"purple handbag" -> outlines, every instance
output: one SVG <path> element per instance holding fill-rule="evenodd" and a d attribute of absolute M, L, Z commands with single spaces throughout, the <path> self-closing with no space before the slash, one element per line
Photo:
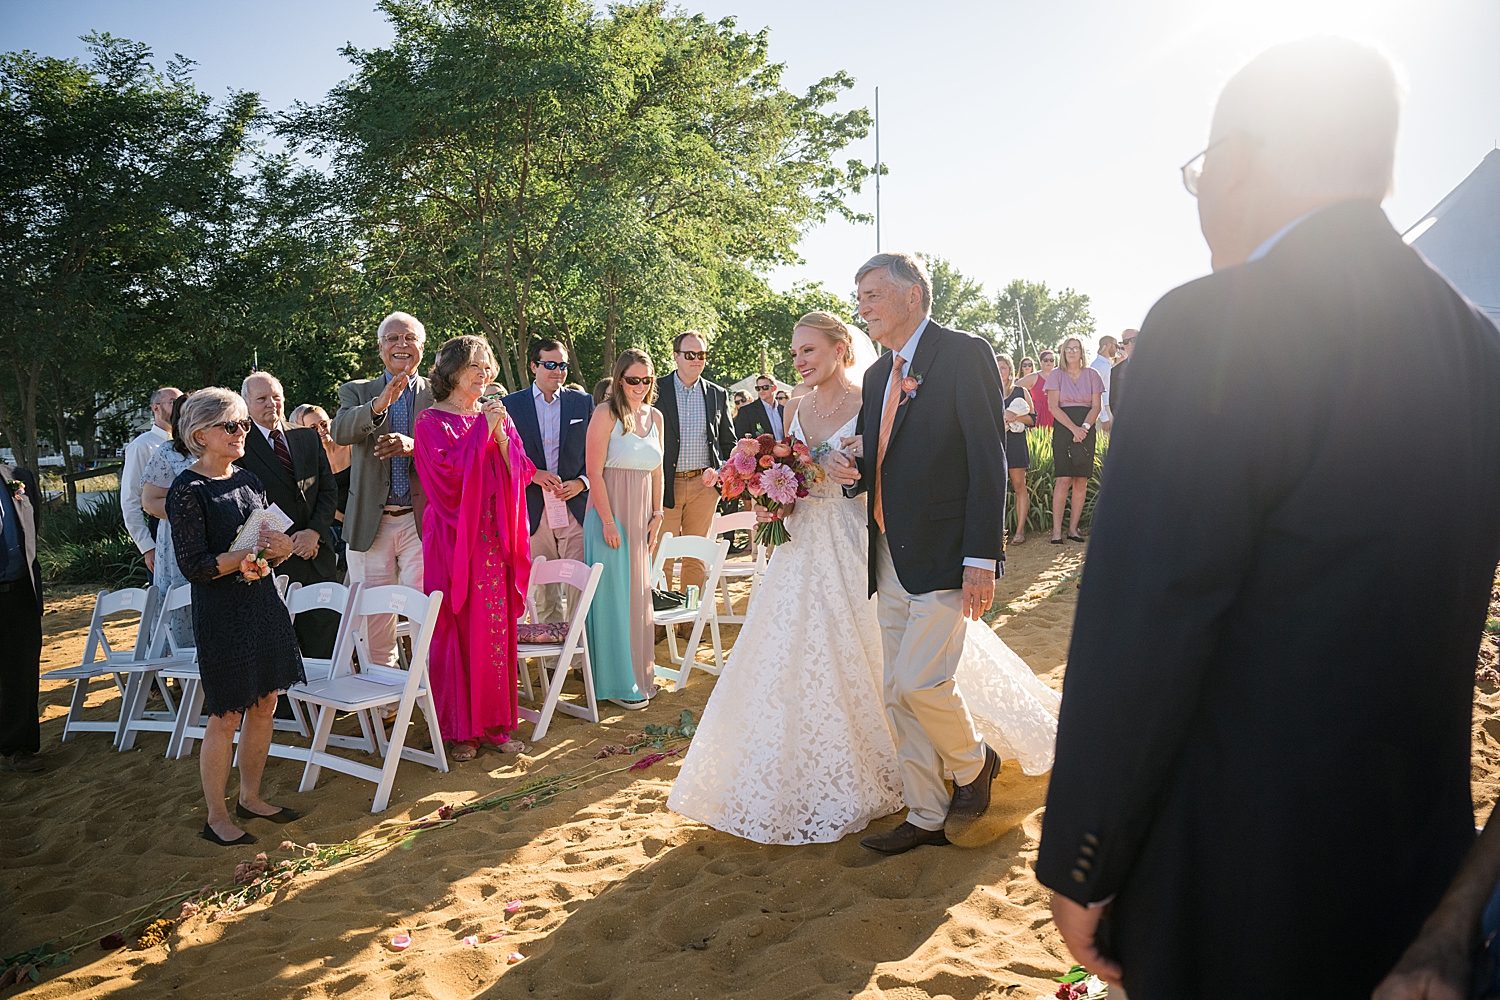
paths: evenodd
<path fill-rule="evenodd" d="M 565 642 L 570 628 L 570 622 L 546 622 L 542 623 L 522 622 L 517 624 L 517 640 L 519 644 L 561 644 Z"/>

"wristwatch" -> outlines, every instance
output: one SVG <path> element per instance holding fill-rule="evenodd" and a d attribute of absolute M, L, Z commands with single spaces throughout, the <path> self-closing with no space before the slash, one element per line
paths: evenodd
<path fill-rule="evenodd" d="M 1090 430 L 1092 425 L 1087 422 L 1082 423 L 1082 428 L 1086 433 Z"/>

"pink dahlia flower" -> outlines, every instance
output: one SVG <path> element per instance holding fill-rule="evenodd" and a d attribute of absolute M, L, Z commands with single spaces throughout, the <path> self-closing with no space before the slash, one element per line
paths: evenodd
<path fill-rule="evenodd" d="M 748 475 L 754 472 L 757 467 L 756 455 L 753 450 L 750 452 L 738 451 L 731 461 L 735 471 L 743 475 Z"/>
<path fill-rule="evenodd" d="M 759 477 L 767 498 L 778 504 L 788 504 L 794 502 L 798 495 L 798 486 L 795 475 L 787 466 L 778 464 L 769 468 Z"/>

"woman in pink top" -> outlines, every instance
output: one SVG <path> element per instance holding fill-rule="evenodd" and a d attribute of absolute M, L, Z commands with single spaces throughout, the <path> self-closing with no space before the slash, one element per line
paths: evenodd
<path fill-rule="evenodd" d="M 1072 501 L 1068 539 L 1082 543 L 1083 539 L 1077 532 L 1088 481 L 1094 469 L 1096 435 L 1094 425 L 1102 408 L 1103 380 L 1095 369 L 1088 367 L 1082 342 L 1078 337 L 1067 337 L 1060 350 L 1062 364 L 1047 375 L 1044 386 L 1053 420 L 1053 460 L 1056 479 L 1053 502 L 1053 544 L 1062 544 L 1063 509 L 1070 489 Z"/>
<path fill-rule="evenodd" d="M 525 746 L 509 736 L 518 726 L 516 620 L 521 618 L 531 562 L 524 488 L 536 473 L 516 430 L 497 397 L 480 396 L 499 367 L 485 339 L 462 335 L 446 342 L 439 351 L 431 378 L 436 403 L 418 416 L 414 428 L 414 463 L 427 495 L 422 535 L 425 592 L 444 592 L 429 652 L 429 675 L 442 738 L 450 742 L 449 760 L 473 760 L 482 742 L 497 745 L 502 752 L 520 752 Z"/>

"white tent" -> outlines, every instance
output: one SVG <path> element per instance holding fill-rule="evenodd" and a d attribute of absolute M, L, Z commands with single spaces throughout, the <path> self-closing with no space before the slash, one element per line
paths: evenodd
<path fill-rule="evenodd" d="M 1500 148 L 1490 152 L 1470 174 L 1415 225 L 1402 238 L 1417 250 L 1467 297 L 1500 325 Z"/>

